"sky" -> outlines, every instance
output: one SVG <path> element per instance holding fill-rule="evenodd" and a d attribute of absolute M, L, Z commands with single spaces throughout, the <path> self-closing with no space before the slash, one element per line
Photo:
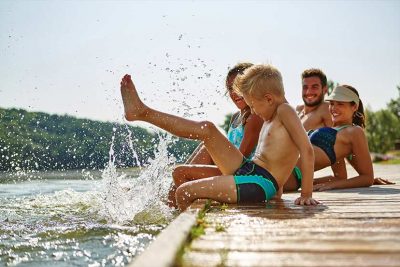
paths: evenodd
<path fill-rule="evenodd" d="M 400 1 L 177 1 L 15 1 L 1 0 L 0 5 L 0 108 L 16 108 L 104 121 L 123 122 L 123 110 L 119 87 L 120 80 L 125 73 L 131 74 L 140 95 L 148 105 L 162 111 L 181 115 L 194 119 L 207 119 L 221 125 L 226 114 L 236 111 L 235 107 L 225 95 L 225 78 L 228 68 L 239 62 L 266 63 L 275 65 L 282 73 L 287 100 L 294 106 L 301 103 L 301 72 L 308 68 L 321 68 L 329 79 L 342 84 L 349 84 L 357 88 L 365 105 L 376 111 L 386 106 L 390 99 L 399 97 L 396 86 L 400 84 Z"/>

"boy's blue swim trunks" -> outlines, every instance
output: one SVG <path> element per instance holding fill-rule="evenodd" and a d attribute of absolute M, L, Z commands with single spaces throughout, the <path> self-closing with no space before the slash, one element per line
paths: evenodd
<path fill-rule="evenodd" d="M 234 173 L 234 178 L 236 185 L 237 191 L 237 195 L 238 203 L 263 202 L 272 198 L 277 192 L 279 188 L 277 183 L 274 177 L 265 169 L 257 165 L 253 162 L 246 159 L 244 161 L 240 168 Z"/>

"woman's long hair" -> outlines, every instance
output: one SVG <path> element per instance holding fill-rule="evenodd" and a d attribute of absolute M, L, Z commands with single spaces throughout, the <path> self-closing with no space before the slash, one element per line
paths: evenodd
<path fill-rule="evenodd" d="M 365 128 L 365 117 L 363 105 L 363 104 L 360 98 L 359 101 L 359 103 L 357 111 L 353 114 L 353 119 L 352 123 L 359 126 L 363 128 Z M 342 86 L 347 88 L 354 92 L 359 98 L 359 94 L 357 90 L 353 87 L 349 85 L 342 85 Z M 354 102 L 350 102 L 354 105 L 357 104 Z"/>
<path fill-rule="evenodd" d="M 237 77 L 239 75 L 243 75 L 243 74 L 245 70 L 253 65 L 252 63 L 244 62 L 240 62 L 230 69 L 226 77 L 226 81 L 225 82 L 227 91 L 225 92 L 227 93 L 233 89 L 228 87 L 228 82 L 231 76 Z M 238 118 L 240 124 L 245 125 L 249 116 L 251 115 L 251 110 L 249 106 L 247 106 L 239 116 L 241 117 Z"/>

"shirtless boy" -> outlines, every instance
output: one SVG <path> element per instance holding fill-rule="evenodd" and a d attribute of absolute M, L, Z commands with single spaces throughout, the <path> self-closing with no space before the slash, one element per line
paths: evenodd
<path fill-rule="evenodd" d="M 236 88 L 243 97 L 253 112 L 264 120 L 254 158 L 250 161 L 245 159 L 240 151 L 229 142 L 213 123 L 206 121 L 197 122 L 158 111 L 147 106 L 140 100 L 130 75 L 125 75 L 121 82 L 121 92 L 125 110 L 125 118 L 130 121 L 138 120 L 145 121 L 163 129 L 177 136 L 203 141 L 213 160 L 223 175 L 186 182 L 178 187 L 176 193 L 177 205 L 183 211 L 196 199 L 208 198 L 224 203 L 263 202 L 270 199 L 278 192 L 282 193 L 282 188 L 288 178 L 300 155 L 301 160 L 299 164 L 303 173 L 303 178 L 301 196 L 295 200 L 295 204 L 306 205 L 316 205 L 319 201 L 312 199 L 313 166 L 314 160 L 313 149 L 297 115 L 285 99 L 282 78 L 280 72 L 275 68 L 269 65 L 255 65 L 250 68 L 238 79 Z"/>

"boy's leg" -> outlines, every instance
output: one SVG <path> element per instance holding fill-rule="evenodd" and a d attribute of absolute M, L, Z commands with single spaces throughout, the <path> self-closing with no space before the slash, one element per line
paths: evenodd
<path fill-rule="evenodd" d="M 206 178 L 215 176 L 219 176 L 222 174 L 221 173 L 217 166 L 213 165 L 181 165 L 176 167 L 175 167 L 172 173 L 172 175 L 174 182 L 177 187 L 186 182 L 203 178 Z"/>
<path fill-rule="evenodd" d="M 206 148 L 203 143 L 201 143 L 192 154 L 188 160 L 187 159 L 186 164 L 199 164 L 210 165 L 214 165 L 214 163 Z"/>
<path fill-rule="evenodd" d="M 121 90 L 125 111 L 125 115 L 126 119 L 131 121 L 136 120 L 140 120 L 148 122 L 173 134 L 180 137 L 199 140 L 203 141 L 214 162 L 224 174 L 232 174 L 240 167 L 243 157 L 240 151 L 229 142 L 223 134 L 219 131 L 215 125 L 209 122 L 199 122 L 186 119 L 152 109 L 146 106 L 140 99 L 133 83 L 129 75 L 125 75 L 121 82 Z"/>
<path fill-rule="evenodd" d="M 191 181 L 183 184 L 177 188 L 176 193 L 176 201 L 178 206 L 181 211 L 185 210 L 194 200 L 199 199 L 211 199 L 217 201 L 221 203 L 237 203 L 237 193 L 236 186 L 233 175 L 226 175 L 224 176 L 218 176 Z"/>
<path fill-rule="evenodd" d="M 213 165 L 182 165 L 178 166 L 173 170 L 172 175 L 174 183 L 170 189 L 168 195 L 168 206 L 177 208 L 176 201 L 175 193 L 177 188 L 183 183 L 204 178 L 222 175 L 217 166 Z"/>
<path fill-rule="evenodd" d="M 168 193 L 167 200 L 167 205 L 172 208 L 172 207 L 174 208 L 178 208 L 176 201 L 176 192 L 177 186 L 174 184 L 172 184 L 172 186 L 169 191 Z"/>

